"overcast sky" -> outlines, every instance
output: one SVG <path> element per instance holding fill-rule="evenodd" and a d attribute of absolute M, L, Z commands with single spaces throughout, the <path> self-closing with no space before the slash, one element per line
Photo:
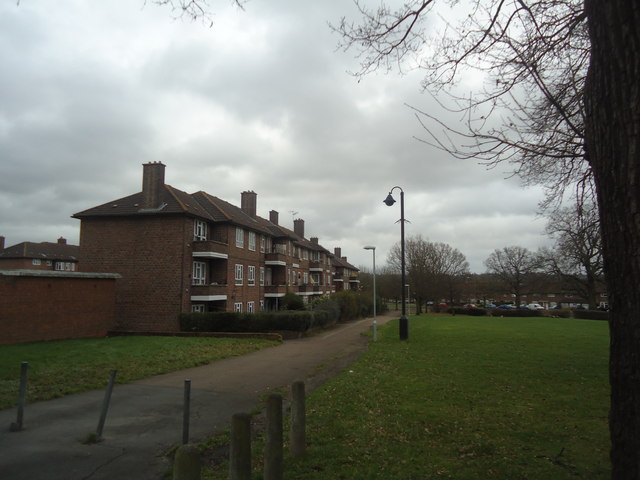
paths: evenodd
<path fill-rule="evenodd" d="M 242 11 L 226 2 L 215 2 L 214 26 L 173 19 L 170 10 L 137 0 L 110 0 L 104 3 L 87 0 L 20 0 L 0 3 L 0 233 L 8 246 L 25 241 L 55 241 L 61 235 L 76 245 L 79 241 L 79 221 L 69 217 L 75 213 L 142 190 L 142 163 L 161 160 L 166 166 L 166 183 L 190 193 L 202 190 L 240 206 L 240 192 L 253 189 L 258 195 L 258 214 L 268 219 L 270 209 L 280 212 L 280 224 L 292 228 L 293 217 L 304 219 L 306 237 L 316 236 L 330 252 L 337 246 L 353 265 L 371 268 L 371 253 L 361 247 L 375 244 L 377 266 L 384 264 L 390 247 L 400 239 L 400 202 L 390 208 L 381 203 L 394 185 L 405 191 L 406 235 L 421 235 L 430 241 L 447 243 L 464 253 L 473 272 L 484 272 L 484 261 L 494 249 L 516 244 L 534 250 L 550 241 L 544 234 L 545 219 L 535 214 L 543 193 L 537 189 L 523 189 L 517 179 L 510 179 L 506 167 L 489 170 L 470 161 L 457 160 L 414 139 L 424 135 L 408 104 L 429 112 L 433 100 L 420 92 L 421 73 L 372 75 L 359 81 L 346 72 L 359 68 L 354 53 L 337 50 L 338 38 L 327 25 L 353 13 L 353 5 L 345 0 L 250 0 Z"/>

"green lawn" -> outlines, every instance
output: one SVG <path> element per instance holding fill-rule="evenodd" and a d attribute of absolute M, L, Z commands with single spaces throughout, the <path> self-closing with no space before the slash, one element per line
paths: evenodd
<path fill-rule="evenodd" d="M 93 339 L 82 339 L 0 346 L 0 410 L 17 404 L 21 362 L 29 361 L 27 401 L 31 402 L 59 397 L 67 394 L 106 388 L 110 370 L 118 369 L 117 382 L 124 383 L 154 375 L 205 364 L 229 356 L 240 355 L 276 344 L 272 341 L 251 339 L 153 337 L 134 336 Z"/>
<path fill-rule="evenodd" d="M 285 478 L 294 479 L 492 479 L 604 479 L 610 476 L 607 417 L 608 407 L 608 328 L 606 322 L 547 318 L 505 318 L 430 315 L 410 318 L 410 339 L 406 342 L 399 342 L 397 321 L 391 322 L 380 330 L 380 340 L 343 374 L 309 395 L 307 402 L 307 423 L 308 453 L 301 459 L 285 458 Z M 206 479 L 226 479 L 228 466 L 206 471 Z M 254 478 L 261 478 L 258 441 Z"/>

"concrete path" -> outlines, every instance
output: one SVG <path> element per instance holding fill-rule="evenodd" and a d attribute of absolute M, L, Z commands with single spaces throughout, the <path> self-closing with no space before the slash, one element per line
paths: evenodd
<path fill-rule="evenodd" d="M 286 341 L 281 345 L 242 356 L 225 359 L 208 365 L 145 379 L 131 384 L 115 385 L 101 443 L 87 445 L 82 441 L 96 431 L 105 391 L 95 391 L 27 405 L 24 416 L 24 431 L 9 432 L 9 425 L 16 420 L 16 409 L 0 410 L 0 479 L 6 480 L 155 479 L 160 479 L 168 467 L 165 452 L 182 441 L 182 418 L 185 379 L 191 379 L 191 407 L 190 440 L 195 442 L 204 440 L 214 432 L 227 429 L 233 413 L 250 412 L 260 405 L 261 397 L 275 389 L 287 391 L 294 381 L 305 380 L 307 393 L 355 360 L 366 348 L 368 339 L 360 334 L 371 327 L 371 318 L 335 327 L 312 337 Z M 378 324 L 382 325 L 392 317 L 378 317 Z"/>

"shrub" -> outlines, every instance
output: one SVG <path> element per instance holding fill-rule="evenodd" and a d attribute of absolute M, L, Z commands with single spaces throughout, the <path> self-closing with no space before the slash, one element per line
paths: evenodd
<path fill-rule="evenodd" d="M 480 308 L 453 307 L 447 309 L 447 313 L 454 314 L 476 316 L 483 316 L 487 315 L 487 310 Z"/>
<path fill-rule="evenodd" d="M 198 332 L 258 332 L 291 331 L 304 332 L 317 325 L 322 326 L 329 323 L 327 314 L 321 313 L 317 315 L 310 311 L 303 311 L 288 310 L 276 312 L 242 313 L 228 312 L 188 313 L 179 315 L 181 331 Z"/>
<path fill-rule="evenodd" d="M 302 297 L 292 292 L 287 292 L 280 300 L 279 302 L 281 310 L 305 310 L 305 305 Z"/>

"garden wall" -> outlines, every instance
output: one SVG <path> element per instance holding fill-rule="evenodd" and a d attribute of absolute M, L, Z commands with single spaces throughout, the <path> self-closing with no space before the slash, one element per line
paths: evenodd
<path fill-rule="evenodd" d="M 115 298 L 117 274 L 16 270 L 0 270 L 0 344 L 8 344 L 61 339 L 95 337 L 105 336 L 109 330 L 114 328 L 116 322 Z"/>

